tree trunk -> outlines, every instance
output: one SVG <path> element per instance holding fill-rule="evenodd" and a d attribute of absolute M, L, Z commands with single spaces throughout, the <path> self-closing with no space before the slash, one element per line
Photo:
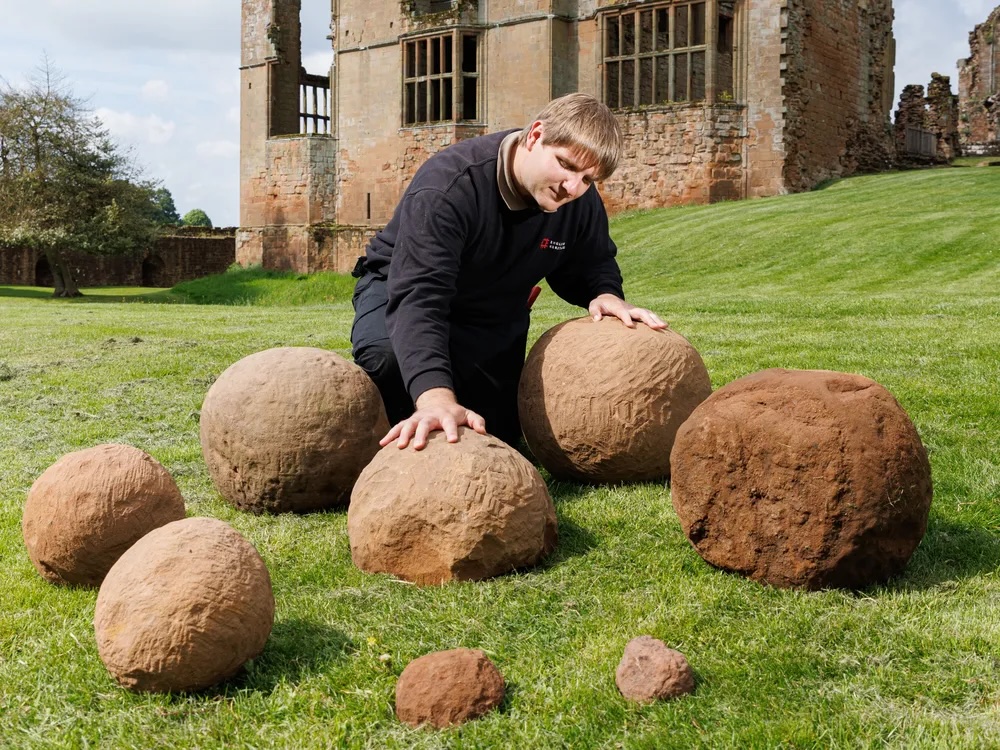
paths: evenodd
<path fill-rule="evenodd" d="M 78 297 L 82 295 L 73 276 L 71 268 L 66 263 L 61 251 L 56 249 L 46 250 L 46 254 L 53 277 L 54 289 L 53 296 L 63 298 Z"/>

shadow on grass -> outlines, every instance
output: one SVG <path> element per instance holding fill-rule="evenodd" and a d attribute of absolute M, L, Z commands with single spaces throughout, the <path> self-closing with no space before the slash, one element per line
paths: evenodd
<path fill-rule="evenodd" d="M 354 643 L 340 630 L 321 623 L 295 618 L 276 621 L 263 653 L 251 662 L 232 679 L 201 694 L 209 697 L 247 690 L 270 693 L 282 682 L 296 683 L 305 676 L 322 672 L 331 665 L 345 659 L 355 648 Z"/>
<path fill-rule="evenodd" d="M 927 533 L 912 557 L 909 565 L 904 573 L 886 584 L 886 589 L 900 591 L 913 591 L 936 587 L 1000 570 L 1000 536 L 980 527 L 932 518 Z"/>
<path fill-rule="evenodd" d="M 51 289 L 39 287 L 0 286 L 0 298 L 28 299 L 49 301 L 55 303 L 81 304 L 96 303 L 117 303 L 130 302 L 145 303 L 184 302 L 183 298 L 178 297 L 171 289 L 151 290 L 147 288 L 133 287 L 101 287 L 81 289 L 82 296 L 70 298 L 55 297 Z"/>

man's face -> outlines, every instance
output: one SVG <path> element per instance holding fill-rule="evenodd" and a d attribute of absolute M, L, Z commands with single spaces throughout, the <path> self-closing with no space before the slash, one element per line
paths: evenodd
<path fill-rule="evenodd" d="M 524 193 L 532 198 L 544 212 L 552 212 L 583 195 L 594 181 L 598 166 L 583 167 L 590 161 L 586 155 L 565 146 L 552 146 L 543 143 L 543 123 L 535 122 L 524 144 L 520 147 L 523 151 L 523 157 L 520 163 L 520 170 L 515 170 L 515 177 Z"/>

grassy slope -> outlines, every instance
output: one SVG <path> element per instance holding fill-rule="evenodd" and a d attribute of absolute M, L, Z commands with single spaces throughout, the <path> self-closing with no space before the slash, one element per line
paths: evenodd
<path fill-rule="evenodd" d="M 236 513 L 214 493 L 200 458 L 197 411 L 210 381 L 237 358 L 272 345 L 314 345 L 347 354 L 351 312 L 341 281 L 251 277 L 210 280 L 184 298 L 227 300 L 228 306 L 58 302 L 0 293 L 0 561 L 5 572 L 0 597 L 0 744 L 28 747 L 615 747 L 978 747 L 1000 745 L 1000 490 L 998 366 L 1000 347 L 1000 218 L 995 211 L 1000 169 L 953 169 L 864 177 L 836 183 L 823 191 L 774 199 L 634 214 L 613 221 L 630 298 L 660 312 L 702 352 L 716 387 L 764 367 L 824 368 L 864 373 L 889 387 L 909 412 L 930 451 L 936 489 L 930 527 L 906 574 L 888 585 L 861 593 L 776 591 L 710 569 L 683 538 L 665 486 L 653 483 L 607 489 L 551 484 L 560 520 L 560 548 L 542 568 L 489 581 L 423 589 L 358 572 L 350 562 L 344 513 L 258 518 Z M 19 524 L 24 495 L 35 477 L 66 451 L 108 441 L 127 442 L 149 451 L 173 472 L 188 502 L 189 515 L 213 515 L 229 521 L 260 548 L 274 580 L 279 616 L 266 652 L 229 685 L 195 696 L 140 696 L 121 691 L 108 677 L 96 653 L 91 622 L 96 592 L 53 588 L 37 577 L 22 547 Z M 391 716 L 394 678 L 416 655 L 461 645 L 488 651 L 509 683 L 503 710 L 461 729 L 440 733 L 406 730 Z M 682 701 L 645 707 L 629 706 L 615 692 L 613 672 L 627 639 L 647 632 L 686 652 L 697 674 L 697 692 Z M 533 335 L 578 312 L 546 292 L 536 305 Z"/>

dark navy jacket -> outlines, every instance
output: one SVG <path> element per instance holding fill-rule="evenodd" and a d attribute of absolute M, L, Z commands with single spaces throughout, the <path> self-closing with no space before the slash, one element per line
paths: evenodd
<path fill-rule="evenodd" d="M 407 390 L 413 399 L 432 387 L 454 388 L 451 375 L 452 356 L 476 363 L 504 350 L 529 328 L 529 313 L 526 304 L 531 288 L 544 278 L 562 299 L 585 308 L 596 295 L 608 292 L 623 298 L 621 275 L 615 257 L 617 249 L 609 237 L 607 216 L 596 187 L 550 214 L 535 207 L 511 212 L 501 197 L 497 180 L 498 149 L 508 131 L 461 141 L 432 156 L 416 173 L 387 226 L 373 237 L 366 250 L 365 271 L 387 279 L 389 299 L 385 321 Z"/>

